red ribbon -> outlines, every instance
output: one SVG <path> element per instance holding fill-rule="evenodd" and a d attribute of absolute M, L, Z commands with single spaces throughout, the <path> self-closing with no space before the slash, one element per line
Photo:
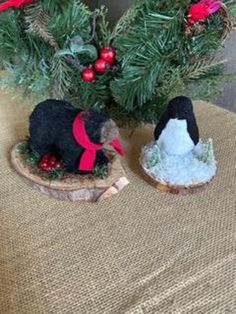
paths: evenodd
<path fill-rule="evenodd" d="M 85 150 L 82 155 L 80 161 L 79 166 L 79 170 L 86 171 L 92 171 L 94 168 L 94 166 L 96 158 L 96 153 L 97 151 L 102 149 L 104 144 L 102 143 L 96 144 L 92 142 L 87 134 L 85 126 L 85 122 L 83 118 L 85 114 L 89 114 L 89 112 L 83 111 L 76 116 L 76 117 L 73 122 L 73 135 L 78 144 L 82 146 Z M 108 144 L 113 147 L 120 155 L 124 155 L 125 153 L 123 148 L 118 138 L 116 138 L 111 142 Z"/>
<path fill-rule="evenodd" d="M 0 11 L 4 11 L 10 8 L 10 7 L 15 8 L 21 7 L 21 6 L 33 3 L 36 1 L 34 0 L 7 0 L 9 1 L 5 1 L 5 2 L 0 4 Z"/>

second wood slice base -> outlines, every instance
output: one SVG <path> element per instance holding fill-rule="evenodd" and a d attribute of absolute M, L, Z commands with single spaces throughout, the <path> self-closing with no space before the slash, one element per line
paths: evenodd
<path fill-rule="evenodd" d="M 143 174 L 144 177 L 147 182 L 162 193 L 167 193 L 184 195 L 189 194 L 196 193 L 196 192 L 204 190 L 205 188 L 210 182 L 206 182 L 194 184 L 188 186 L 180 185 L 173 185 L 166 183 L 165 184 L 159 181 L 148 173 L 142 168 Z"/>

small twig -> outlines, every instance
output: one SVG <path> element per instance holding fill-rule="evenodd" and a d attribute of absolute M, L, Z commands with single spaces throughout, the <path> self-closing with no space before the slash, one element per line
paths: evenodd
<path fill-rule="evenodd" d="M 95 37 L 96 33 L 96 22 L 97 16 L 98 18 L 97 12 L 94 12 L 93 16 L 92 25 L 92 34 L 89 40 L 84 43 L 87 44 L 91 42 Z"/>
<path fill-rule="evenodd" d="M 65 56 L 65 58 L 64 56 L 65 60 L 76 68 L 81 72 L 86 68 L 82 65 L 81 64 L 79 60 L 77 59 L 73 59 L 73 58 L 69 56 Z"/>

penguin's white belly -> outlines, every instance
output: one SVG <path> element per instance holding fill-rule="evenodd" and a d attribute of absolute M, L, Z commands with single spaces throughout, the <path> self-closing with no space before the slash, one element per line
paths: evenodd
<path fill-rule="evenodd" d="M 187 128 L 187 124 L 186 120 L 170 119 L 167 124 L 165 128 L 162 132 L 158 140 L 158 143 L 161 149 L 165 151 L 166 153 L 176 155 L 180 155 L 189 153 L 194 147 L 195 146 L 188 132 Z"/>

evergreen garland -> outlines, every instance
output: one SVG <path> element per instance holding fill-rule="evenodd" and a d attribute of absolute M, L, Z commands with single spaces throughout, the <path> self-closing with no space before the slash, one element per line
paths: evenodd
<path fill-rule="evenodd" d="M 39 0 L 32 4 L 16 9 L 10 9 L 0 13 L 0 63 L 12 74 L 5 83 L 24 87 L 26 93 L 36 93 L 40 100 L 50 97 L 69 100 L 76 106 L 83 108 L 94 108 L 108 112 L 115 119 L 123 125 L 130 124 L 134 125 L 141 122 L 156 122 L 169 100 L 176 95 L 183 94 L 201 98 L 205 97 L 209 98 L 218 89 L 218 82 L 223 80 L 222 73 L 224 61 L 216 58 L 216 52 L 223 46 L 225 29 L 227 28 L 224 18 L 220 11 L 212 15 L 205 21 L 186 29 L 188 9 L 190 5 L 199 1 L 181 0 L 136 0 L 135 4 L 121 17 L 114 29 L 110 31 L 107 19 L 107 9 L 103 6 L 92 12 L 79 0 Z M 100 49 L 109 45 L 116 49 L 118 63 L 103 73 L 97 75 L 95 81 L 91 83 L 85 82 L 81 76 L 81 72 L 98 58 Z M 236 13 L 236 1 L 227 0 L 223 1 L 232 16 Z"/>

